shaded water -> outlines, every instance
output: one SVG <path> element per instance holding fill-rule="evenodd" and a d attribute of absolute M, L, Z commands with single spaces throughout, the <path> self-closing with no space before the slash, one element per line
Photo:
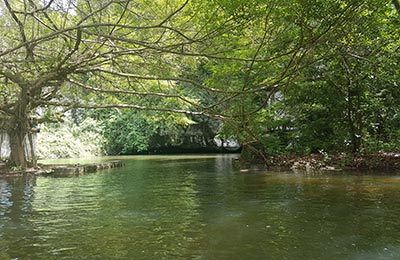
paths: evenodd
<path fill-rule="evenodd" d="M 193 156 L 126 157 L 126 167 L 72 178 L 30 177 L 0 178 L 0 260 L 71 259 L 278 259 L 309 260 L 320 259 L 329 260 L 338 259 L 371 260 L 400 259 L 400 176 L 313 176 L 289 173 L 259 172 L 241 173 L 231 168 L 231 156 Z"/>

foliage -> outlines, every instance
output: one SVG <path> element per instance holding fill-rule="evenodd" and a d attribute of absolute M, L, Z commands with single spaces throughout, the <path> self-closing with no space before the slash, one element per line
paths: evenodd
<path fill-rule="evenodd" d="M 63 123 L 42 124 L 40 132 L 37 139 L 37 152 L 39 158 L 53 159 L 54 158 L 66 158 L 91 157 L 105 154 L 104 153 L 103 148 L 105 141 L 102 134 L 102 127 L 101 123 L 90 118 L 87 118 L 78 124 L 75 123 L 67 118 Z"/>
<path fill-rule="evenodd" d="M 286 1 L 202 0 L 112 1 L 27 1 L 5 0 L 0 5 L 0 60 L 0 129 L 8 133 L 11 141 L 11 161 L 23 167 L 28 166 L 23 139 L 32 135 L 32 129 L 39 123 L 59 120 L 67 111 L 79 108 L 90 109 L 106 109 L 99 121 L 104 132 L 109 153 L 139 152 L 147 149 L 154 140 L 169 144 L 177 144 L 183 127 L 205 116 L 211 118 L 210 124 L 223 124 L 220 135 L 227 138 L 233 136 L 242 144 L 262 154 L 268 153 L 333 151 L 354 153 L 395 148 L 398 136 L 400 95 L 398 85 L 399 15 L 390 1 L 386 3 L 376 0 L 318 0 L 311 2 L 295 0 Z"/>
<path fill-rule="evenodd" d="M 398 81 L 397 77 L 399 40 L 398 36 L 398 17 L 392 6 L 371 0 L 362 2 L 352 1 L 348 2 L 338 1 L 297 2 L 293 6 L 297 11 L 282 3 L 278 9 L 285 10 L 287 22 L 273 18 L 284 28 L 276 35 L 269 35 L 268 47 L 261 44 L 256 57 L 268 59 L 271 51 L 278 56 L 267 63 L 249 63 L 247 69 L 236 65 L 227 67 L 228 63 L 222 63 L 212 71 L 219 77 L 213 82 L 229 79 L 224 85 L 237 86 L 236 92 L 229 101 L 227 108 L 233 120 L 226 120 L 224 133 L 237 135 L 241 143 L 250 145 L 255 150 L 270 153 L 291 152 L 310 153 L 324 150 L 332 152 L 371 152 L 379 150 L 396 150 L 399 108 Z M 259 90 L 242 96 L 240 90 L 251 89 L 261 85 L 265 87 L 263 96 Z M 228 77 L 230 74 L 243 76 L 239 78 Z M 272 28 L 279 28 L 276 23 Z M 240 72 L 232 69 L 239 68 Z M 258 48 L 251 48 L 252 52 Z M 291 16 L 296 13 L 297 17 Z"/>
<path fill-rule="evenodd" d="M 299 150 L 309 149 L 309 153 L 322 149 L 330 151 L 365 152 L 371 152 L 371 144 L 382 144 L 382 147 L 393 147 L 398 139 L 388 138 L 398 126 L 398 113 L 400 108 L 395 100 L 400 98 L 397 85 L 396 73 L 398 54 L 396 50 L 399 45 L 399 39 L 391 34 L 396 30 L 390 24 L 395 24 L 395 18 L 389 6 L 376 5 L 375 1 L 369 1 L 362 5 L 357 13 L 352 14 L 353 20 L 343 28 L 346 33 L 339 35 L 335 34 L 335 38 L 330 39 L 329 44 L 323 50 L 316 49 L 316 53 L 322 51 L 322 55 L 315 64 L 309 66 L 299 75 L 298 79 L 290 84 L 283 92 L 285 96 L 286 113 L 291 116 L 294 130 L 297 139 L 295 143 Z"/>
<path fill-rule="evenodd" d="M 198 105 L 181 95 L 179 88 L 173 87 L 180 81 L 196 86 L 196 82 L 178 77 L 181 64 L 194 62 L 195 57 L 207 54 L 208 50 L 204 47 L 214 38 L 222 33 L 223 29 L 208 28 L 213 31 L 205 30 L 197 16 L 197 5 L 188 1 L 141 1 L 72 1 L 21 1 L 7 0 L 0 4 L 1 18 L 0 65 L 1 95 L 0 116 L 1 122 L 0 127 L 9 134 L 11 141 L 11 162 L 24 167 L 28 165 L 23 139 L 27 136 L 31 136 L 31 130 L 36 124 L 46 121 L 57 121 L 67 111 L 75 107 L 92 108 L 105 108 L 116 107 L 190 114 L 204 114 L 187 109 L 175 109 L 175 101 L 185 102 L 189 107 Z M 148 99 L 147 105 L 138 105 L 134 100 Z M 164 106 L 155 101 L 165 99 Z M 123 96 L 136 97 L 126 99 Z"/>
<path fill-rule="evenodd" d="M 179 144 L 186 127 L 193 122 L 185 117 L 179 116 L 172 114 L 161 114 L 153 112 L 141 113 L 133 111 L 121 111 L 115 110 L 108 112 L 108 119 L 102 122 L 104 130 L 105 146 L 107 154 L 132 154 L 146 151 L 160 147 Z M 153 140 L 157 138 L 158 142 L 154 145 Z M 163 143 L 159 141 L 163 139 Z"/>

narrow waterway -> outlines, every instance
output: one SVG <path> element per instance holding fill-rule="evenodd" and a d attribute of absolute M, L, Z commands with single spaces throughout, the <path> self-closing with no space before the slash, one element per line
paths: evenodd
<path fill-rule="evenodd" d="M 357 176 L 344 174 L 328 175 L 311 175 L 264 171 L 242 173 L 232 168 L 231 163 L 232 156 L 218 155 L 214 156 L 149 156 L 124 157 L 125 167 L 77 177 L 62 178 L 44 177 L 0 177 L 0 260 L 105 259 L 213 259 L 217 260 L 230 259 L 313 260 L 317 259 L 330 260 L 373 260 L 400 259 L 400 177 L 395 175 L 376 176 L 370 175 Z"/>

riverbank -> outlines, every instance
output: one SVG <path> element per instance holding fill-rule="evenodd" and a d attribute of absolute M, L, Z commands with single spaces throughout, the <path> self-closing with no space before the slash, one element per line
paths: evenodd
<path fill-rule="evenodd" d="M 4 164 L 0 165 L 0 175 L 9 175 L 9 176 L 26 174 L 41 175 L 46 175 L 59 177 L 64 176 L 70 176 L 81 175 L 89 173 L 93 173 L 98 171 L 103 170 L 121 167 L 123 166 L 123 162 L 120 160 L 111 160 L 113 161 L 108 161 L 96 163 L 84 164 L 73 164 L 75 165 L 67 164 L 55 164 L 45 165 L 43 164 L 33 168 L 29 168 L 25 170 L 21 170 L 7 169 Z"/>
<path fill-rule="evenodd" d="M 400 153 L 383 153 L 367 154 L 359 154 L 355 155 L 351 154 L 330 154 L 326 153 L 310 154 L 306 155 L 302 154 L 291 154 L 269 155 L 263 154 L 260 159 L 260 154 L 249 156 L 247 156 L 245 160 L 243 155 L 234 161 L 233 165 L 242 172 L 266 170 L 272 170 L 302 172 L 308 173 L 311 172 L 340 172 L 344 171 L 349 172 L 367 172 L 371 173 L 400 172 Z"/>
<path fill-rule="evenodd" d="M 348 170 L 357 171 L 387 171 L 400 170 L 400 153 L 385 153 L 381 153 L 362 155 L 336 154 L 332 155 L 325 153 L 305 155 L 291 154 L 268 156 L 269 161 L 267 162 L 267 166 L 272 167 L 280 167 L 294 170 L 317 171 L 343 171 L 341 170 L 350 171 Z"/>

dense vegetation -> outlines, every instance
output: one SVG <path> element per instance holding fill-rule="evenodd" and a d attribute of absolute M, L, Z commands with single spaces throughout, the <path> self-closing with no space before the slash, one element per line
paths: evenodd
<path fill-rule="evenodd" d="M 140 0 L 24 1 L 4 0 L 0 5 L 0 61 L 0 130 L 10 135 L 11 145 L 10 164 L 26 168 L 36 160 L 24 152 L 37 125 L 48 122 L 57 123 L 56 128 L 79 143 L 92 143 L 85 136 L 93 136 L 106 152 L 115 154 L 138 152 L 183 144 L 188 128 L 195 125 L 208 128 L 223 139 L 234 138 L 242 144 L 246 153 L 266 160 L 270 154 L 327 152 L 342 153 L 373 153 L 379 151 L 397 151 L 400 143 L 400 101 L 399 78 L 400 16 L 397 12 L 398 1 L 358 0 L 291 1 L 196 0 L 152 1 Z M 49 139 L 55 131 L 52 125 L 44 144 L 56 143 L 61 148 L 60 138 Z M 67 118 L 65 125 L 58 123 L 67 112 Z M 98 148 L 81 150 L 99 152 Z"/>

